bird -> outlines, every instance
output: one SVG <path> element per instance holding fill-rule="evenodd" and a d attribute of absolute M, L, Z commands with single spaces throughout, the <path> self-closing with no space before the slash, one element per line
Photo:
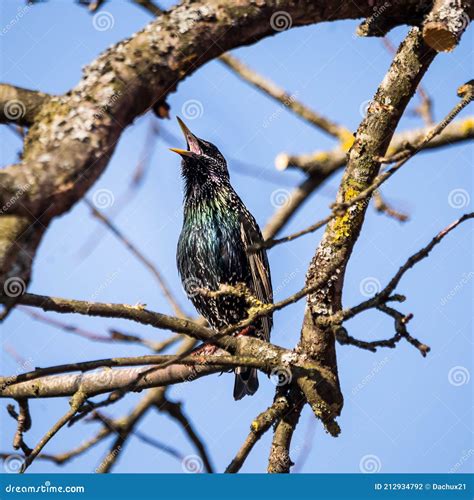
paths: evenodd
<path fill-rule="evenodd" d="M 196 309 L 207 321 L 213 330 L 217 331 L 227 326 L 235 324 L 248 317 L 248 302 L 245 297 L 234 294 L 208 294 L 201 291 L 222 291 L 222 285 L 243 286 L 262 303 L 273 304 L 273 296 L 270 269 L 266 250 L 257 245 L 263 241 L 262 233 L 255 219 L 231 185 L 227 163 L 223 155 L 215 145 L 194 135 L 178 116 L 178 122 L 186 140 L 187 149 L 169 148 L 181 156 L 181 173 L 184 183 L 183 223 L 177 246 L 177 266 L 184 290 Z M 254 394 L 259 386 L 256 368 L 236 367 L 233 395 L 235 401 Z M 248 327 L 235 334 L 253 336 L 269 342 L 273 321 L 272 313 L 257 319 Z"/>

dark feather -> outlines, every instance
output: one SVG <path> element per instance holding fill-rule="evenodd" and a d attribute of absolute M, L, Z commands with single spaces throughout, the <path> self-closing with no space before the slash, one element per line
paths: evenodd
<path fill-rule="evenodd" d="M 177 265 L 186 292 L 196 308 L 216 330 L 243 320 L 248 316 L 248 305 L 243 297 L 232 295 L 210 297 L 199 292 L 200 287 L 216 292 L 221 284 L 232 285 L 242 283 L 263 303 L 272 303 L 272 289 L 269 265 L 265 249 L 251 254 L 248 248 L 262 240 L 261 232 L 255 220 L 231 186 L 225 159 L 215 146 L 194 136 L 183 124 L 189 151 L 183 154 L 182 170 L 185 183 L 184 219 L 177 252 Z M 253 394 L 258 388 L 257 372 L 253 369 L 241 368 L 236 371 L 236 383 L 233 395 L 237 400 L 247 394 Z M 251 334 L 269 341 L 272 325 L 272 315 L 255 320 Z"/>

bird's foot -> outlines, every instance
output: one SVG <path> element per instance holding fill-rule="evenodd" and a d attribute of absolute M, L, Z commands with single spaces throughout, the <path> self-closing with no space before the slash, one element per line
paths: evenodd
<path fill-rule="evenodd" d="M 217 350 L 218 348 L 216 345 L 205 343 L 194 351 L 193 355 L 202 356 L 210 355 L 214 354 Z"/>

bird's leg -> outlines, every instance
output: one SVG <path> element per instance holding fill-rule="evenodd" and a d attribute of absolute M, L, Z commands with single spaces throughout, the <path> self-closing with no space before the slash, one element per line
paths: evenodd
<path fill-rule="evenodd" d="M 251 325 L 248 326 L 244 328 L 236 334 L 236 337 L 251 335 L 251 334 L 255 333 L 255 327 Z"/>

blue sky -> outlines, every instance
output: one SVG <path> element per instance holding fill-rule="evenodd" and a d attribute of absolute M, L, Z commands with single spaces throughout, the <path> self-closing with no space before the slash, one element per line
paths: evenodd
<path fill-rule="evenodd" d="M 468 222 L 454 231 L 433 252 L 431 256 L 406 274 L 397 291 L 408 296 L 400 311 L 415 314 L 408 330 L 432 349 L 426 359 L 403 340 L 396 349 L 383 349 L 374 354 L 349 346 L 337 347 L 340 379 L 345 397 L 340 438 L 330 438 L 306 408 L 293 441 L 292 459 L 296 460 L 310 451 L 299 472 L 358 472 L 368 462 L 375 462 L 382 472 L 447 472 L 456 467 L 462 473 L 473 469 L 472 384 L 472 302 L 473 296 L 472 225 Z M 183 144 L 174 116 L 183 115 L 190 101 L 198 101 L 200 113 L 187 123 L 196 134 L 215 143 L 229 160 L 233 185 L 262 226 L 272 214 L 276 190 L 289 190 L 303 179 L 298 171 L 276 172 L 273 161 L 279 152 L 301 153 L 332 148 L 335 142 L 237 78 L 218 62 L 211 62 L 181 83 L 169 98 L 172 120 L 158 123 Z M 411 214 L 405 225 L 370 210 L 348 267 L 343 300 L 346 307 L 363 301 L 366 279 L 384 286 L 407 257 L 423 246 L 440 230 L 472 208 L 472 145 L 465 144 L 417 155 L 383 187 L 384 196 L 394 206 Z M 363 39 L 353 36 L 358 23 L 346 21 L 294 29 L 266 39 L 253 46 L 233 51 L 236 56 L 292 93 L 309 106 L 354 131 L 358 127 L 366 101 L 370 100 L 392 59 L 380 39 Z M 91 14 L 71 2 L 53 0 L 24 10 L 24 1 L 6 0 L 0 6 L 1 27 L 25 12 L 0 38 L 0 81 L 59 94 L 75 86 L 83 68 L 107 47 L 139 30 L 151 19 L 147 13 L 125 1 L 107 2 L 105 9 L 113 20 L 113 26 L 103 31 L 95 30 Z M 105 302 L 144 303 L 152 310 L 172 313 L 151 275 L 112 235 L 103 231 L 82 202 L 52 224 L 37 254 L 30 291 L 41 294 Z M 175 250 L 181 224 L 182 193 L 178 158 L 168 150 L 168 143 L 158 139 L 143 186 L 115 220 L 120 229 L 161 269 L 186 312 L 194 313 L 181 288 L 175 265 Z M 184 407 L 207 444 L 217 471 L 222 471 L 243 442 L 252 419 L 270 404 L 275 387 L 261 374 L 261 388 L 255 397 L 232 401 L 233 377 L 224 373 L 170 389 L 170 398 L 185 401 Z M 36 321 L 16 310 L 1 327 L 2 351 L 1 373 L 9 375 L 22 370 L 10 352 L 18 353 L 33 367 L 114 356 L 146 354 L 144 348 L 93 342 Z M 471 27 L 454 53 L 438 55 L 422 83 L 433 99 L 436 119 L 442 119 L 457 102 L 456 87 L 472 78 L 473 31 Z M 91 199 L 106 191 L 119 203 L 140 158 L 153 115 L 144 115 L 124 132 L 107 170 L 89 192 Z M 269 253 L 276 299 L 281 299 L 303 287 L 306 270 L 323 230 L 274 249 Z M 132 436 L 114 471 L 118 472 L 181 472 L 181 463 Z M 335 175 L 316 193 L 292 219 L 283 233 L 299 230 L 326 216 L 341 175 Z M 187 454 L 195 452 L 178 426 L 163 415 L 150 411 L 139 430 Z M 111 326 L 155 340 L 165 339 L 169 333 L 121 321 L 68 315 L 57 318 L 102 334 Z M 25 437 L 32 447 L 67 407 L 66 399 L 32 401 L 33 427 Z M 272 340 L 279 345 L 293 347 L 299 336 L 304 305 L 302 301 L 276 314 Z M 379 312 L 367 312 L 347 324 L 351 335 L 371 340 L 393 336 L 393 323 Z M 110 439 L 61 468 L 38 460 L 30 467 L 32 472 L 60 471 L 86 472 L 95 470 L 111 443 Z M 44 450 L 51 453 L 67 451 L 98 431 L 97 423 L 85 423 L 63 430 Z M 4 126 L 0 128 L 0 165 L 15 162 L 22 143 Z M 242 470 L 246 472 L 265 471 L 271 436 L 269 432 L 257 445 Z M 1 449 L 9 452 L 15 425 L 0 403 Z M 422 126 L 422 120 L 411 111 L 418 102 L 415 96 L 399 126 L 400 131 Z M 125 414 L 143 395 L 134 393 L 107 411 L 114 416 Z M 405 26 L 389 34 L 396 45 L 408 31 Z M 101 238 L 90 253 L 84 254 L 84 245 L 99 234 Z M 452 203 L 454 189 L 462 194 L 461 208 Z M 465 384 L 453 384 L 453 370 L 462 375 Z M 245 163 L 253 176 L 245 175 L 237 160 Z M 112 215 L 117 205 L 103 209 Z M 459 117 L 473 112 L 468 108 Z"/>

